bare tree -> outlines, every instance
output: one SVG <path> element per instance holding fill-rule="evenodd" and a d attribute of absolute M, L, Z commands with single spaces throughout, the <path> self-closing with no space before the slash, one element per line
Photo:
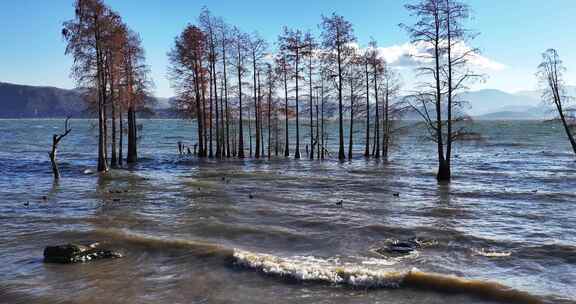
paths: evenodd
<path fill-rule="evenodd" d="M 574 115 L 575 109 L 569 104 L 573 99 L 572 97 L 568 96 L 564 82 L 563 75 L 566 70 L 556 49 L 549 49 L 542 54 L 542 62 L 538 67 L 537 77 L 539 78 L 539 81 L 542 88 L 542 100 L 553 105 L 556 109 L 560 120 L 563 126 L 574 153 L 576 153 L 576 141 L 573 132 L 575 118 Z"/>
<path fill-rule="evenodd" d="M 247 46 L 250 53 L 252 63 L 253 81 L 253 88 L 255 119 L 256 142 L 255 153 L 255 157 L 259 159 L 261 152 L 261 136 L 261 127 L 262 123 L 261 120 L 260 105 L 259 103 L 260 99 L 259 88 L 259 84 L 257 79 L 257 75 L 259 72 L 261 60 L 263 59 L 266 54 L 267 44 L 264 39 L 261 38 L 258 33 L 254 33 L 247 42 L 249 42 Z"/>
<path fill-rule="evenodd" d="M 220 140 L 219 118 L 217 75 L 216 66 L 219 55 L 217 48 L 218 43 L 217 38 L 217 33 L 218 21 L 212 15 L 208 9 L 204 7 L 199 17 L 199 24 L 206 36 L 206 43 L 209 69 L 209 85 L 210 89 L 209 104 L 209 157 L 213 157 L 213 113 L 215 113 L 216 137 L 216 157 L 220 158 L 222 154 Z"/>
<path fill-rule="evenodd" d="M 300 144 L 299 111 L 299 87 L 300 71 L 301 67 L 300 63 L 306 46 L 302 32 L 299 30 L 294 30 L 284 27 L 283 32 L 279 39 L 279 46 L 285 55 L 287 60 L 294 69 L 292 74 L 295 81 L 295 104 L 296 126 L 296 135 L 295 158 L 300 160 Z"/>
<path fill-rule="evenodd" d="M 221 49 L 222 63 L 222 72 L 224 103 L 223 109 L 224 113 L 221 119 L 225 120 L 225 140 L 223 140 L 223 144 L 225 144 L 226 148 L 226 157 L 231 157 L 230 130 L 230 121 L 231 119 L 230 114 L 229 103 L 228 86 L 227 63 L 227 52 L 229 48 L 233 41 L 230 34 L 230 29 L 228 25 L 222 20 L 218 20 L 218 24 L 217 28 L 219 33 L 220 38 L 219 40 Z M 224 126 L 223 131 L 224 133 Z"/>
<path fill-rule="evenodd" d="M 381 85 L 384 97 L 382 104 L 382 158 L 386 161 L 388 160 L 393 138 L 399 129 L 393 124 L 400 119 L 406 107 L 402 101 L 394 101 L 397 99 L 400 89 L 400 79 L 398 74 L 393 69 L 393 68 L 384 61 L 382 61 Z"/>
<path fill-rule="evenodd" d="M 335 84 L 338 94 L 339 131 L 339 151 L 338 156 L 340 160 L 345 160 L 344 143 L 343 114 L 343 79 L 344 67 L 349 59 L 346 55 L 346 49 L 350 47 L 350 44 L 356 40 L 352 28 L 352 24 L 340 16 L 333 13 L 330 17 L 322 16 L 322 24 L 321 22 L 323 44 L 326 54 L 331 59 L 327 61 L 332 65 L 332 72 L 336 81 Z"/>
<path fill-rule="evenodd" d="M 366 94 L 365 92 L 366 103 L 365 118 L 366 122 L 365 145 L 365 149 L 364 156 L 369 158 L 370 154 L 370 77 L 369 68 L 373 55 L 376 51 L 374 47 L 373 49 L 371 44 L 364 52 L 362 60 L 364 67 L 365 78 Z"/>
<path fill-rule="evenodd" d="M 400 25 L 410 34 L 413 43 L 426 49 L 426 55 L 419 56 L 423 66 L 418 68 L 420 76 L 427 76 L 432 78 L 430 82 L 421 84 L 422 91 L 411 96 L 414 109 L 421 115 L 424 120 L 432 140 L 437 144 L 438 162 L 438 170 L 437 177 L 438 181 L 451 181 L 451 160 L 452 144 L 464 131 L 454 131 L 454 123 L 463 121 L 464 117 L 458 113 L 458 108 L 462 106 L 463 101 L 457 99 L 458 91 L 466 90 L 466 83 L 482 77 L 468 70 L 468 63 L 471 57 L 478 53 L 477 49 L 467 48 L 465 43 L 476 36 L 468 30 L 463 28 L 462 24 L 469 16 L 469 10 L 468 6 L 456 0 L 421 0 L 415 4 L 405 6 L 417 20 L 413 26 Z M 447 119 L 442 119 L 445 114 Z"/>
<path fill-rule="evenodd" d="M 144 50 L 141 45 L 141 39 L 138 34 L 132 31 L 128 31 L 128 36 L 124 58 L 125 60 L 124 67 L 127 90 L 127 100 L 126 104 L 128 115 L 128 143 L 127 162 L 132 163 L 136 162 L 138 158 L 138 154 L 137 150 L 138 130 L 137 118 L 136 114 L 144 105 L 147 99 L 150 95 L 148 91 L 151 85 L 151 83 L 148 77 L 149 69 L 145 62 L 145 55 Z"/>
<path fill-rule="evenodd" d="M 317 45 L 314 38 L 310 32 L 307 32 L 304 37 L 304 43 L 305 47 L 303 50 L 303 56 L 308 58 L 307 68 L 308 70 L 309 94 L 309 112 L 310 118 L 309 122 L 310 126 L 310 153 L 309 155 L 310 159 L 314 159 L 314 151 L 315 139 L 314 135 L 313 108 L 313 79 L 314 61 L 316 54 L 316 49 Z"/>
<path fill-rule="evenodd" d="M 349 100 L 349 110 L 350 114 L 349 131 L 348 158 L 351 161 L 353 157 L 353 140 L 355 132 L 354 129 L 354 120 L 357 115 L 359 106 L 355 101 L 360 98 L 361 94 L 359 92 L 363 83 L 363 71 L 361 70 L 362 64 L 362 58 L 359 56 L 354 48 L 347 49 L 348 55 L 351 58 L 343 75 L 348 83 L 348 87 L 350 91 Z"/>
<path fill-rule="evenodd" d="M 242 79 L 245 72 L 245 66 L 244 66 L 246 58 L 247 47 L 246 47 L 248 39 L 247 35 L 242 32 L 237 28 L 235 26 L 233 37 L 234 37 L 234 41 L 236 60 L 234 64 L 236 68 L 237 75 L 238 91 L 239 112 L 238 139 L 238 150 L 237 154 L 239 158 L 245 158 L 244 149 L 243 121 L 242 98 Z"/>
<path fill-rule="evenodd" d="M 198 144 L 198 156 L 202 157 L 206 156 L 204 148 L 204 118 L 202 104 L 202 93 L 205 87 L 203 84 L 205 71 L 202 62 L 205 57 L 205 36 L 201 30 L 197 27 L 189 24 L 180 35 L 175 40 L 175 44 L 172 50 L 168 54 L 171 66 L 170 71 L 172 86 L 176 91 L 178 106 L 182 111 L 186 112 L 189 117 L 195 117 L 197 122 Z"/>

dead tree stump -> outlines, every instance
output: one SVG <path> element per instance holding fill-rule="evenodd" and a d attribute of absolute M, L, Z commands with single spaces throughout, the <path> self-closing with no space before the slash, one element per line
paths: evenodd
<path fill-rule="evenodd" d="M 66 118 L 65 124 L 64 133 L 60 134 L 54 134 L 53 136 L 52 147 L 51 152 L 49 152 L 49 156 L 51 161 L 53 174 L 56 180 L 60 179 L 60 174 L 58 164 L 56 159 L 57 153 L 57 148 L 60 141 L 71 132 L 71 128 L 69 126 L 69 121 L 70 117 Z"/>

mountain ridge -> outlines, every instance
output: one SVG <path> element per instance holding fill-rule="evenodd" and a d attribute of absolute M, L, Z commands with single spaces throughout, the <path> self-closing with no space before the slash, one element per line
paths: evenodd
<path fill-rule="evenodd" d="M 88 110 L 81 93 L 78 89 L 65 89 L 49 86 L 32 86 L 0 82 L 0 118 L 60 118 L 69 116 L 75 118 L 85 118 L 92 117 Z M 529 91 L 521 91 L 514 93 L 510 93 L 495 89 L 483 89 L 481 90 L 467 92 L 463 94 L 463 99 L 467 101 L 469 106 L 465 108 L 465 112 L 472 117 L 478 119 L 549 119 L 552 115 L 536 96 L 540 95 L 539 90 Z M 154 98 L 155 102 L 152 108 L 156 112 L 155 117 L 176 117 L 170 109 L 170 98 Z M 570 86 L 568 88 L 576 93 L 576 87 Z"/>

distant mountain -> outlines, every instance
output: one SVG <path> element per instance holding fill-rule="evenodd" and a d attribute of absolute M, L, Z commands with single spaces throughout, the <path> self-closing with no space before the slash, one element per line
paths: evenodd
<path fill-rule="evenodd" d="M 69 90 L 50 87 L 39 87 L 4 83 L 0 83 L 0 118 L 41 118 L 64 117 L 68 116 L 75 117 L 84 117 L 86 116 L 84 103 L 80 92 L 76 90 Z"/>
<path fill-rule="evenodd" d="M 73 118 L 88 118 L 93 116 L 88 110 L 80 90 L 70 90 L 51 87 L 32 86 L 4 83 L 0 82 L 0 118 L 63 118 L 69 116 Z M 171 117 L 175 116 L 170 109 L 170 104 L 169 99 L 163 98 L 153 98 L 150 103 L 153 111 L 144 111 L 143 116 L 148 117 Z"/>
<path fill-rule="evenodd" d="M 529 107 L 515 108 L 511 107 L 507 111 L 505 107 L 503 110 L 476 116 L 474 116 L 474 119 L 481 120 L 541 120 L 553 118 L 554 113 L 544 107 Z"/>
<path fill-rule="evenodd" d="M 91 117 L 92 116 L 86 109 L 86 104 L 78 90 L 69 90 L 51 87 L 41 87 L 11 84 L 0 82 L 0 118 L 56 118 L 69 116 L 77 118 Z M 492 89 L 466 92 L 463 97 L 470 104 L 464 111 L 469 115 L 477 119 L 549 119 L 553 114 L 549 113 L 547 107 L 541 103 L 539 91 L 524 91 L 513 93 Z M 142 114 L 146 117 L 173 118 L 179 116 L 172 109 L 172 98 L 155 98 L 151 97 L 151 111 Z M 420 119 L 416 113 L 408 113 L 405 119 Z M 569 89 L 576 95 L 576 87 L 570 85 Z"/>
<path fill-rule="evenodd" d="M 539 100 L 541 100 L 542 92 L 541 90 L 523 90 L 525 91 L 521 91 L 515 92 L 515 95 L 524 96 L 532 98 Z M 567 92 L 568 94 L 572 96 L 576 96 L 576 86 L 566 86 Z"/>
<path fill-rule="evenodd" d="M 483 90 L 467 92 L 463 96 L 464 100 L 468 101 L 470 107 L 466 112 L 472 116 L 478 116 L 496 112 L 508 111 L 519 112 L 523 112 L 529 108 L 538 106 L 540 104 L 540 100 L 529 96 L 508 93 L 503 91 L 492 89 L 487 89 Z M 511 110 L 512 107 L 516 107 L 516 110 Z"/>

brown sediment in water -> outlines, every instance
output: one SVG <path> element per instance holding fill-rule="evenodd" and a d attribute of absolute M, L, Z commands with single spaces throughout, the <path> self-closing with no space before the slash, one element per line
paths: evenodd
<path fill-rule="evenodd" d="M 238 265 L 270 275 L 277 275 L 285 279 L 294 279 L 298 281 L 311 281 L 345 285 L 364 288 L 409 288 L 449 294 L 463 294 L 501 303 L 534 304 L 541 304 L 546 303 L 542 298 L 495 282 L 467 279 L 454 276 L 424 272 L 416 270 L 406 271 L 392 271 L 364 269 L 361 265 L 351 266 L 332 265 L 329 261 L 321 263 L 314 261 L 307 261 L 303 262 L 297 259 L 286 258 L 235 249 L 229 249 L 223 246 L 206 242 L 152 236 L 116 229 L 100 229 L 95 232 L 102 235 L 111 240 L 126 242 L 158 250 L 183 249 L 198 257 L 219 257 Z"/>
<path fill-rule="evenodd" d="M 95 232 L 101 234 L 107 238 L 113 240 L 117 240 L 155 249 L 164 250 L 175 248 L 186 249 L 190 251 L 193 255 L 201 257 L 204 256 L 221 256 L 227 258 L 231 257 L 234 251 L 219 245 L 206 242 L 181 239 L 158 237 L 116 229 L 100 229 Z"/>
<path fill-rule="evenodd" d="M 403 279 L 401 286 L 447 293 L 461 293 L 475 296 L 489 300 L 494 300 L 499 302 L 525 304 L 540 304 L 544 303 L 541 299 L 531 294 L 513 289 L 498 283 L 478 280 L 471 280 L 452 276 L 415 271 L 409 271 Z"/>

